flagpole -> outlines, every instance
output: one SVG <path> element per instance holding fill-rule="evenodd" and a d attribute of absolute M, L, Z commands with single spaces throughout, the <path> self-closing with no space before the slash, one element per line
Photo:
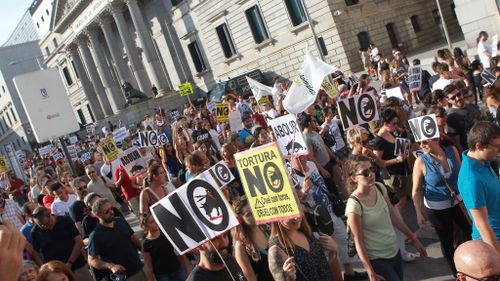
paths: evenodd
<path fill-rule="evenodd" d="M 323 54 L 314 28 L 313 23 L 308 12 L 308 10 L 305 4 L 304 0 L 300 0 L 300 4 L 301 4 L 304 10 L 305 15 L 308 22 L 309 28 L 310 29 L 315 42 L 316 47 L 318 51 L 320 57 L 323 62 L 325 62 L 325 58 Z"/>

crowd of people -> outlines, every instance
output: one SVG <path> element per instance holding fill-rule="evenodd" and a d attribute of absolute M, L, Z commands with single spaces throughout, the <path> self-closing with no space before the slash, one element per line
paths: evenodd
<path fill-rule="evenodd" d="M 129 129 L 129 137 L 116 143 L 121 151 L 136 146 L 148 161 L 145 171 L 131 174 L 117 161 L 106 161 L 98 143 L 123 125 L 110 124 L 104 130 L 92 132 L 76 144 L 79 158 L 54 160 L 52 156 L 28 155 L 23 166 L 25 182 L 12 171 L 2 174 L 3 185 L 0 194 L 0 279 L 7 281 L 102 280 L 124 281 L 221 280 L 276 281 L 377 280 L 403 281 L 404 263 L 416 260 L 415 250 L 424 259 L 427 255 L 425 247 L 404 219 L 410 204 L 414 205 L 419 228 L 433 228 L 441 244 L 441 250 L 451 273 L 460 280 L 499 280 L 500 272 L 500 79 L 500 62 L 487 43 L 488 33 L 480 32 L 478 40 L 478 59 L 470 62 L 460 48 L 438 50 L 433 68 L 434 75 L 422 69 L 420 90 L 410 90 L 407 79 L 409 67 L 421 65 L 417 58 L 410 64 L 400 49 L 385 57 L 373 43 L 368 51 L 359 49 L 366 72 L 358 78 L 337 71 L 330 76 L 339 94 L 336 98 L 320 89 L 315 103 L 296 117 L 309 154 L 292 157 L 288 171 L 304 215 L 267 224 L 256 224 L 237 169 L 234 154 L 277 141 L 268 121 L 288 114 L 283 105 L 290 83 L 276 79 L 272 95 L 265 102 L 227 95 L 224 100 L 231 111 L 239 114 L 241 121 L 236 130 L 227 122 L 219 122 L 207 104 L 197 107 L 188 103 L 183 111 L 169 117 L 162 108 Z M 184 255 L 178 255 L 150 212 L 151 206 L 220 161 L 226 162 L 235 179 L 224 187 L 224 193 L 238 218 L 239 225 Z M 336 100 L 371 92 L 377 99 L 380 120 L 344 129 Z M 416 142 L 407 120 L 435 113 L 440 137 Z M 140 147 L 138 132 L 149 130 L 165 133 L 169 141 L 156 147 Z M 395 155 L 396 138 L 411 139 L 411 150 L 422 154 Z M 400 87 L 404 99 L 386 96 L 386 90 Z M 480 77 L 485 69 L 498 78 L 493 84 Z M 135 233 L 129 223 L 138 218 L 142 232 Z M 364 271 L 353 270 L 356 261 L 361 261 Z"/>

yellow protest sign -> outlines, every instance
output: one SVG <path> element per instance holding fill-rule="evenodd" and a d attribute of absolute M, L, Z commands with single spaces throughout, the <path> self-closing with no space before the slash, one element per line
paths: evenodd
<path fill-rule="evenodd" d="M 253 214 L 257 224 L 261 224 L 290 218 L 299 217 L 301 214 L 296 198 L 285 169 L 279 149 L 275 143 L 272 143 L 236 154 L 235 157 L 237 166 L 245 192 Z"/>
<path fill-rule="evenodd" d="M 115 141 L 112 137 L 113 136 L 110 136 L 105 139 L 100 141 L 99 145 L 99 149 L 102 153 L 104 158 L 108 161 L 111 162 L 117 159 L 119 154 L 119 151 Z"/>
<path fill-rule="evenodd" d="M 3 156 L 1 154 L 0 157 L 0 173 L 2 173 L 7 172 L 9 168 L 8 167 L 6 162 Z"/>
<path fill-rule="evenodd" d="M 269 102 L 269 100 L 268 96 L 265 96 L 261 98 L 258 102 L 260 104 L 264 104 Z"/>
<path fill-rule="evenodd" d="M 180 94 L 181 96 L 185 96 L 193 94 L 193 90 L 192 85 L 190 82 L 188 82 L 181 84 L 179 87 Z"/>
<path fill-rule="evenodd" d="M 226 103 L 216 103 L 215 106 L 215 112 L 216 118 L 218 122 L 227 122 L 229 119 L 229 112 L 230 114 L 229 105 Z"/>
<path fill-rule="evenodd" d="M 339 92 L 337 88 L 333 85 L 332 85 L 328 79 L 329 78 L 325 78 L 322 83 L 322 87 L 331 99 L 332 98 L 336 98 L 339 94 Z"/>

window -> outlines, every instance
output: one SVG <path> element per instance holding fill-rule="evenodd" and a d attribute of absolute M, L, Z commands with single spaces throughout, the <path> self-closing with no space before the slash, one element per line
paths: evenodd
<path fill-rule="evenodd" d="M 12 142 L 12 145 L 15 151 L 17 148 L 15 142 Z"/>
<path fill-rule="evenodd" d="M 77 79 L 80 79 L 78 72 L 76 69 L 76 67 L 74 61 L 71 61 L 72 66 Z"/>
<path fill-rule="evenodd" d="M 285 0 L 285 3 L 293 26 L 296 26 L 306 21 L 307 19 L 306 17 L 304 8 L 301 3 L 301 0 Z"/>
<path fill-rule="evenodd" d="M 398 48 L 399 46 L 399 41 L 397 33 L 395 24 L 393 23 L 388 23 L 386 26 L 386 27 L 392 47 L 394 48 Z"/>
<path fill-rule="evenodd" d="M 254 6 L 249 9 L 245 11 L 246 17 L 253 35 L 255 42 L 258 44 L 268 39 L 270 39 L 260 12 L 258 6 Z"/>
<path fill-rule="evenodd" d="M 345 0 L 346 5 L 349 6 L 355 5 L 358 4 L 359 0 Z"/>
<path fill-rule="evenodd" d="M 5 133 L 5 126 L 4 128 L 3 122 L 0 121 L 0 126 L 2 133 Z"/>
<path fill-rule="evenodd" d="M 6 121 L 5 116 L 2 115 L 3 124 L 5 124 L 5 128 L 6 127 L 4 131 L 8 130 L 7 122 Z M 2 124 L 2 130 L 4 128 Z"/>
<path fill-rule="evenodd" d="M 56 37 L 55 39 L 54 37 L 52 41 L 55 49 L 58 47 L 58 43 Z"/>
<path fill-rule="evenodd" d="M 21 143 L 19 139 L 15 140 L 17 141 L 17 145 L 20 149 L 21 146 Z"/>
<path fill-rule="evenodd" d="M 432 12 L 434 20 L 435 23 L 439 25 L 440 23 L 441 25 L 441 17 L 438 9 L 434 9 Z"/>
<path fill-rule="evenodd" d="M 9 112 L 6 112 L 7 119 L 9 124 L 8 123 L 9 127 L 12 127 L 12 121 L 10 117 Z"/>
<path fill-rule="evenodd" d="M 86 120 L 83 113 L 82 109 L 78 109 L 77 111 L 78 117 L 79 115 L 80 123 L 83 124 L 87 124 Z"/>
<path fill-rule="evenodd" d="M 38 29 L 39 27 L 40 29 L 40 26 L 38 22 L 36 24 Z"/>
<path fill-rule="evenodd" d="M 358 33 L 357 35 L 360 46 L 363 50 L 367 50 L 369 46 L 370 42 L 370 39 L 368 33 L 365 31 Z"/>
<path fill-rule="evenodd" d="M 454 18 L 454 19 L 458 20 L 455 8 L 456 8 L 455 4 L 453 2 L 450 6 L 451 12 L 452 10 L 452 14 Z"/>
<path fill-rule="evenodd" d="M 27 144 L 26 143 L 24 136 L 21 136 L 21 140 L 23 144 Z"/>
<path fill-rule="evenodd" d="M 228 29 L 226 23 L 224 23 L 216 27 L 216 32 L 219 38 L 220 43 L 222 47 L 224 54 L 225 58 L 230 58 L 236 54 L 236 51 L 233 43 Z"/>
<path fill-rule="evenodd" d="M 3 93 L 7 93 L 6 92 L 4 85 L 1 86 L 2 88 Z"/>
<path fill-rule="evenodd" d="M 50 56 L 50 52 L 48 47 L 45 47 L 45 51 L 47 56 Z"/>
<path fill-rule="evenodd" d="M 12 107 L 11 106 L 10 111 L 13 117 L 15 123 L 16 121 L 17 123 L 17 118 L 14 112 Z"/>
<path fill-rule="evenodd" d="M 91 108 L 89 104 L 85 105 L 87 106 L 87 109 L 89 113 L 93 123 L 94 121 L 95 123 L 95 119 Z"/>
<path fill-rule="evenodd" d="M 69 86 L 71 86 L 73 83 L 71 76 L 67 67 L 62 68 L 63 74 L 65 78 L 66 84 Z"/>
<path fill-rule="evenodd" d="M 50 10 L 46 9 L 46 14 L 49 15 L 49 11 Z"/>
<path fill-rule="evenodd" d="M 413 27 L 415 33 L 420 32 L 421 30 L 419 19 L 418 15 L 414 15 L 409 19 L 411 19 L 411 23 Z"/>
<path fill-rule="evenodd" d="M 176 6 L 182 2 L 182 0 L 171 0 L 171 2 L 172 6 Z"/>
<path fill-rule="evenodd" d="M 194 41 L 189 44 L 188 45 L 188 49 L 192 58 L 195 68 L 198 73 L 203 71 L 207 69 L 206 65 L 205 64 L 200 50 L 196 41 Z"/>
<path fill-rule="evenodd" d="M 319 37 L 318 40 L 320 48 L 321 48 L 321 53 L 322 51 L 323 56 L 327 56 L 328 55 L 328 51 L 326 47 L 326 45 L 324 41 L 323 37 Z"/>
<path fill-rule="evenodd" d="M 44 22 L 44 18 L 45 17 L 41 16 L 41 21 Z"/>

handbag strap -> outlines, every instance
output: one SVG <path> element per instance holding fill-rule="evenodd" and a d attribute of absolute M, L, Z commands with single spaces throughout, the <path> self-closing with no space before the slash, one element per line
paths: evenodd
<path fill-rule="evenodd" d="M 430 161 L 431 164 L 439 175 L 441 179 L 442 179 L 445 184 L 445 185 L 450 193 L 454 198 L 457 201 L 455 202 L 460 202 L 460 201 L 456 193 L 451 187 L 448 182 L 445 178 L 443 174 L 441 172 L 438 166 L 435 164 L 434 159 Z"/>

